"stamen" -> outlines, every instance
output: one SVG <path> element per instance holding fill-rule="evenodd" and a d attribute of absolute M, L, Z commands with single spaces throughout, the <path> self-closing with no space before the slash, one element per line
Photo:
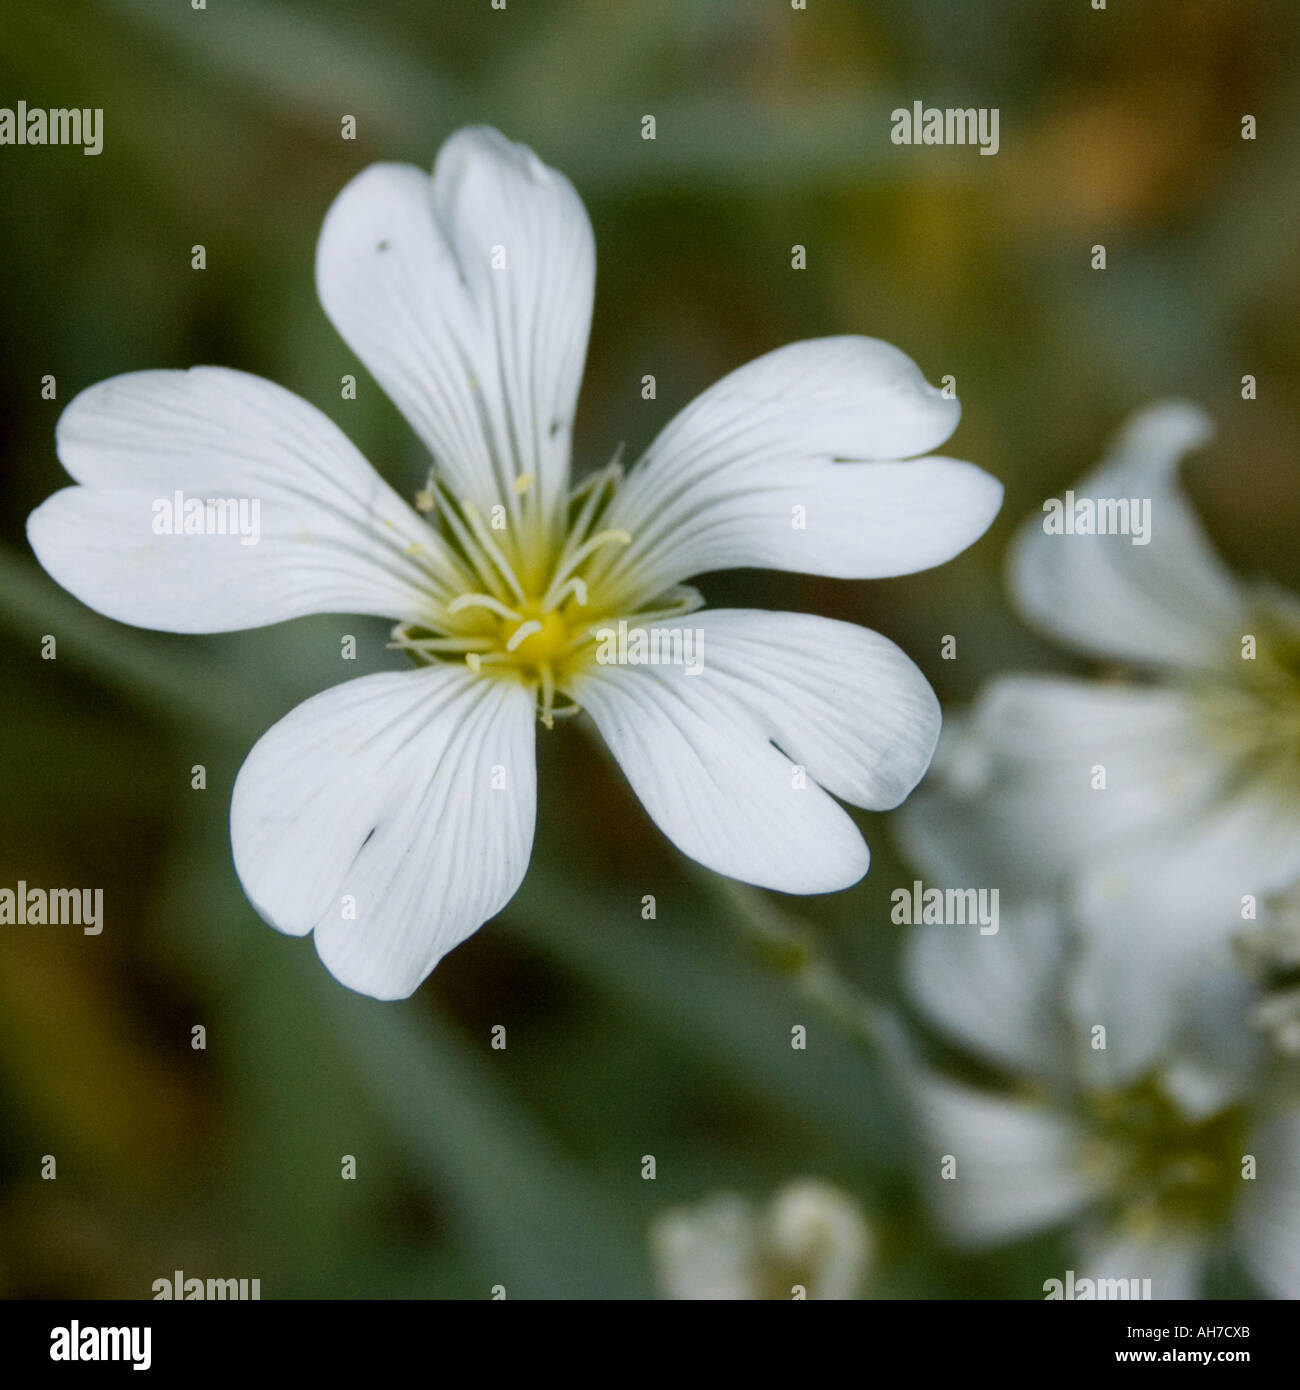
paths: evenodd
<path fill-rule="evenodd" d="M 569 493 L 567 501 L 571 503 L 594 489 L 602 489 L 608 482 L 620 480 L 622 472 L 621 458 L 624 446 L 620 443 L 611 462 L 603 467 L 594 471 Z"/>
<path fill-rule="evenodd" d="M 486 653 L 467 653 L 466 658 L 467 664 L 475 674 L 479 674 L 484 666 L 506 663 L 510 660 L 509 656 L 501 650 L 493 650 Z"/>
<path fill-rule="evenodd" d="M 690 586 L 680 586 L 667 593 L 676 596 L 670 603 L 657 609 L 638 611 L 628 615 L 628 621 L 644 626 L 671 621 L 697 611 L 704 606 L 704 600 L 699 591 Z M 593 640 L 598 629 L 608 623 L 608 618 L 599 618 L 581 627 L 571 630 L 570 639 L 561 655 L 565 655 Z"/>
<path fill-rule="evenodd" d="M 691 586 L 683 585 L 667 591 L 663 597 L 670 599 L 663 607 L 652 610 L 639 611 L 633 615 L 641 623 L 656 621 L 677 617 L 696 611 L 704 606 L 704 599 L 698 590 Z"/>
<path fill-rule="evenodd" d="M 426 483 L 424 488 L 416 493 L 415 500 L 416 509 L 423 513 L 432 512 L 436 506 L 436 497 L 435 474 L 434 470 L 431 466 L 428 472 Z"/>
<path fill-rule="evenodd" d="M 589 598 L 588 589 L 584 580 L 578 576 L 571 576 L 554 596 L 544 611 L 549 612 L 560 606 L 569 594 L 573 594 L 579 606 L 587 607 Z"/>
<path fill-rule="evenodd" d="M 461 594 L 446 605 L 447 614 L 453 614 L 472 607 L 480 607 L 488 609 L 508 621 L 521 622 L 522 616 L 491 595 L 479 593 Z"/>
<path fill-rule="evenodd" d="M 554 728 L 554 709 L 555 687 L 553 671 L 550 662 L 542 662 L 539 667 L 541 682 L 542 705 L 540 719 L 543 724 L 548 730 Z"/>
<path fill-rule="evenodd" d="M 632 534 L 621 528 L 611 528 L 597 533 L 582 544 L 569 560 L 566 570 L 570 570 L 589 554 L 604 545 L 614 543 L 625 545 L 632 544 Z"/>
<path fill-rule="evenodd" d="M 495 591 L 498 597 L 503 597 L 507 591 L 501 584 L 489 558 L 477 544 L 461 519 L 454 503 L 444 485 L 434 482 L 434 486 L 441 501 L 439 514 L 447 522 L 464 551 L 478 578 Z"/>
<path fill-rule="evenodd" d="M 490 638 L 480 637 L 415 639 L 404 637 L 386 644 L 387 649 L 438 652 L 454 652 L 487 651 L 492 650 L 495 644 Z"/>
<path fill-rule="evenodd" d="M 557 587 L 593 552 L 605 545 L 613 543 L 631 545 L 632 537 L 627 531 L 620 528 L 611 528 L 597 533 L 580 545 L 568 559 L 558 567 L 552 578 L 551 585 L 541 605 L 545 612 L 553 603 L 553 596 Z"/>
<path fill-rule="evenodd" d="M 519 602 L 525 602 L 525 594 L 513 570 L 505 556 L 492 538 L 480 514 L 470 499 L 462 499 L 461 508 L 479 543 L 489 554 Z"/>
<path fill-rule="evenodd" d="M 535 633 L 543 631 L 543 624 L 539 621 L 534 619 L 522 623 L 515 631 L 507 642 L 506 648 L 507 652 L 513 652 L 529 637 Z"/>
<path fill-rule="evenodd" d="M 512 485 L 512 490 L 515 496 L 523 496 L 532 486 L 535 481 L 535 475 L 532 473 L 525 473 L 516 477 Z"/>
<path fill-rule="evenodd" d="M 594 473 L 569 495 L 569 504 L 585 493 L 589 494 L 579 515 L 571 526 L 557 563 L 562 566 L 566 563 L 573 550 L 585 537 L 599 508 L 602 504 L 607 486 L 611 486 L 615 491 L 621 475 L 621 466 L 617 458 L 612 463 Z"/>

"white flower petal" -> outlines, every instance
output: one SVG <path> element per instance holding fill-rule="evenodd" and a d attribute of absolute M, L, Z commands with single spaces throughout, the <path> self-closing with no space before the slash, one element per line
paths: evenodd
<path fill-rule="evenodd" d="M 1248 1142 L 1257 1163 L 1257 1178 L 1244 1182 L 1237 1223 L 1241 1254 L 1260 1284 L 1277 1299 L 1300 1299 L 1300 1110 L 1291 1104 L 1281 1113 L 1266 1120 Z"/>
<path fill-rule="evenodd" d="M 986 530 L 1001 504 L 1002 485 L 971 464 L 942 458 L 899 460 L 935 447 L 955 429 L 961 407 L 927 384 L 916 365 L 901 351 L 875 339 L 848 336 L 794 343 L 733 371 L 681 412 L 654 440 L 612 503 L 603 525 L 627 530 L 633 543 L 597 556 L 588 575 L 614 606 L 639 594 L 656 592 L 702 572 L 735 567 L 761 567 L 840 577 L 871 578 L 909 573 L 942 563 L 966 548 Z"/>
<path fill-rule="evenodd" d="M 326 690 L 292 711 L 258 741 L 238 775 L 232 799 L 231 834 L 236 868 L 250 899 L 270 925 L 296 936 L 315 929 L 316 948 L 331 973 L 352 989 L 383 999 L 406 998 L 446 954 L 510 901 L 528 865 L 535 815 L 534 703 L 524 685 L 472 676 L 462 667 L 448 664 L 360 678 Z M 344 898 L 354 900 L 356 918 L 344 917 Z"/>
<path fill-rule="evenodd" d="M 1094 1186 L 1085 1178 L 1081 1164 L 1082 1133 L 1072 1120 L 1055 1110 L 976 1091 L 932 1076 L 920 1080 L 914 1094 L 926 1140 L 922 1160 L 926 1186 L 943 1227 L 959 1242 L 974 1245 L 993 1244 L 1056 1225 L 1081 1211 L 1095 1194 Z M 941 1177 L 941 1164 L 946 1155 L 956 1159 L 956 1177 Z"/>
<path fill-rule="evenodd" d="M 325 220 L 317 251 L 317 289 L 329 318 L 420 435 L 459 497 L 470 497 L 483 511 L 498 502 L 517 508 L 512 486 L 521 475 L 534 474 L 538 497 L 548 516 L 556 515 L 566 493 L 572 423 L 585 356 L 594 290 L 595 245 L 583 204 L 567 179 L 492 129 L 472 128 L 457 132 L 441 148 L 432 177 L 412 165 L 378 164 L 363 171 L 338 195 Z"/>
<path fill-rule="evenodd" d="M 819 1300 L 849 1300 L 862 1295 L 871 1262 L 873 1247 L 872 1233 L 853 1198 L 826 1183 L 806 1179 L 792 1182 L 775 1195 L 768 1212 L 768 1245 L 782 1266 L 806 1276 L 808 1297 Z"/>
<path fill-rule="evenodd" d="M 1130 1280 L 1151 1280 L 1151 1297 L 1156 1300 L 1187 1300 L 1201 1297 L 1205 1264 L 1209 1252 L 1204 1242 L 1190 1233 L 1181 1236 L 1167 1231 L 1147 1238 L 1123 1235 L 1112 1231 L 1085 1240 L 1075 1275 L 1076 1288 L 1080 1279 L 1123 1281 L 1126 1293 L 1133 1290 Z M 1094 1281 L 1094 1295 L 1098 1292 Z M 1141 1282 L 1136 1287 L 1141 1292 Z"/>
<path fill-rule="evenodd" d="M 1187 822 L 1222 793 L 1234 772 L 1230 756 L 1214 757 L 1203 712 L 1184 692 L 1163 688 L 1097 684 L 1060 677 L 1001 677 L 985 688 L 959 738 L 965 748 L 941 763 L 956 770 L 944 786 L 933 778 L 904 813 L 904 838 L 925 864 L 937 863 L 959 883 L 969 881 L 1030 890 L 1059 886 L 1065 877 L 1105 855 L 1125 852 L 1135 840 Z M 1105 768 L 1105 789 L 1094 789 L 1094 768 Z"/>
<path fill-rule="evenodd" d="M 1242 1070 L 1238 1047 L 1233 1044 L 1245 1008 L 1244 985 L 1236 976 L 1231 937 L 1242 928 L 1241 897 L 1251 892 L 1261 899 L 1300 878 L 1300 820 L 1248 789 L 1193 818 L 1185 818 L 1160 835 L 1148 837 L 1091 868 L 1080 881 L 1074 905 L 1083 936 L 1074 989 L 1080 1016 L 1108 1025 L 1108 1054 L 1121 1073 L 1133 1078 L 1176 1045 L 1185 1052 L 1196 1039 L 1192 1025 L 1218 996 L 1217 1014 L 1226 1022 L 1217 1048 L 1204 1062 L 1227 1075 Z"/>
<path fill-rule="evenodd" d="M 1102 466 L 1073 487 L 1076 497 L 1150 500 L 1150 543 L 1138 546 L 1126 535 L 1047 535 L 1044 530 L 1045 514 L 1035 514 L 1024 524 L 1011 551 L 1009 573 L 1014 598 L 1029 621 L 1087 653 L 1146 664 L 1201 668 L 1220 666 L 1237 657 L 1245 615 L 1239 585 L 1215 553 L 1177 479 L 1181 455 L 1204 444 L 1211 434 L 1210 422 L 1197 407 L 1169 401 L 1141 412 L 1127 424 Z"/>
<path fill-rule="evenodd" d="M 1069 1073 L 1071 1054 L 1063 1024 L 1060 978 L 1066 960 L 1064 927 L 1054 906 L 1044 900 L 1009 909 L 1000 902 L 998 932 L 982 937 L 978 926 L 929 925 L 912 928 L 903 967 L 910 994 L 926 1017 L 958 1043 L 988 1062 L 1007 1067 L 1024 1077 L 1061 1078 Z"/>
<path fill-rule="evenodd" d="M 41 564 L 60 584 L 93 609 L 119 621 L 166 631 L 190 633 L 238 630 L 314 613 L 358 613 L 417 621 L 425 616 L 454 564 L 437 536 L 377 474 L 332 422 L 307 402 L 263 379 L 218 367 L 186 371 L 148 371 L 116 377 L 81 392 L 64 411 L 56 428 L 59 457 L 80 486 L 59 491 L 29 516 L 28 537 Z M 244 499 L 246 528 L 252 532 L 255 500 L 257 541 L 246 545 L 239 535 L 155 533 L 155 503 L 164 503 L 170 518 L 178 490 L 183 500 Z"/>
<path fill-rule="evenodd" d="M 940 884 L 973 884 L 980 878 L 996 879 L 1001 888 L 1007 854 L 997 854 L 983 833 L 983 818 L 972 813 L 976 799 L 988 794 L 994 761 L 977 735 L 970 709 L 945 711 L 941 735 L 925 782 L 890 822 L 904 859 Z"/>
<path fill-rule="evenodd" d="M 927 769 L 940 733 L 940 705 L 923 673 L 898 646 L 877 632 L 849 623 L 799 613 L 722 609 L 697 612 L 679 620 L 685 632 L 694 629 L 701 672 L 685 678 L 710 692 L 727 692 L 759 716 L 771 741 L 825 789 L 854 805 L 882 811 L 896 806 L 912 791 Z"/>
<path fill-rule="evenodd" d="M 770 716 L 771 689 L 750 700 L 737 690 L 739 682 L 725 659 L 714 675 L 706 643 L 704 672 L 691 677 L 682 666 L 592 666 L 565 687 L 591 716 L 642 804 L 668 838 L 684 853 L 716 872 L 759 886 L 799 894 L 835 891 L 853 884 L 867 871 L 869 852 L 852 821 L 811 775 L 800 777 L 790 756 L 773 745 L 775 722 Z M 807 748 L 820 757 L 820 737 L 812 733 Z"/>
<path fill-rule="evenodd" d="M 739 1301 L 761 1297 L 759 1220 L 750 1202 L 735 1193 L 719 1193 L 693 1208 L 673 1208 L 657 1218 L 650 1229 L 650 1250 L 658 1283 L 665 1298 L 676 1300 Z"/>

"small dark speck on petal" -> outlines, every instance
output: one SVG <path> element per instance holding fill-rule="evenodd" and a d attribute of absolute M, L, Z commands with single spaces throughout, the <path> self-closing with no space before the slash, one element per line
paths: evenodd
<path fill-rule="evenodd" d="M 376 249 L 381 252 L 388 250 L 390 244 L 388 240 L 382 240 L 377 243 Z"/>

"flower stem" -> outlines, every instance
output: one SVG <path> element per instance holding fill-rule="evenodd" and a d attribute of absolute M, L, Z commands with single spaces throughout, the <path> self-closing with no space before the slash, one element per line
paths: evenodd
<path fill-rule="evenodd" d="M 817 941 L 812 927 L 774 903 L 758 889 L 714 874 L 701 875 L 700 880 L 727 909 L 726 920 L 741 931 L 754 955 L 790 979 L 800 995 L 814 1003 L 840 1030 L 868 1051 L 894 1057 L 904 1045 L 902 1028 L 893 1012 L 868 996 L 843 974 Z"/>

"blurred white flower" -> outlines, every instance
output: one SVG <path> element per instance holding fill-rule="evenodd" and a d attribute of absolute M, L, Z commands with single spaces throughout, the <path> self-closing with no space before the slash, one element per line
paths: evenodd
<path fill-rule="evenodd" d="M 1000 934 L 986 939 L 929 926 L 914 930 L 907 955 L 907 983 L 919 1009 L 938 1030 L 997 1073 L 987 1086 L 959 1084 L 919 1067 L 911 1079 L 923 1136 L 923 1173 L 940 1225 L 955 1242 L 979 1248 L 1067 1224 L 1076 1243 L 1076 1278 L 1151 1279 L 1154 1298 L 1197 1298 L 1209 1264 L 1230 1249 L 1265 1290 L 1280 1298 L 1300 1297 L 1300 1102 L 1259 1071 L 1246 1090 L 1224 1076 L 1225 1053 L 1235 1050 L 1240 1064 L 1254 1056 L 1242 1014 L 1243 985 L 1229 973 L 1215 997 L 1205 997 L 1176 1045 L 1137 1080 L 1120 1075 L 1107 1048 L 1098 1048 L 1094 1021 L 1069 1007 L 1074 940 L 1049 905 L 1041 902 L 1004 915 Z"/>
<path fill-rule="evenodd" d="M 740 1300 L 805 1298 L 820 1300 L 842 1300 L 862 1297 L 871 1263 L 872 1240 L 859 1206 L 844 1193 L 824 1183 L 802 1180 L 788 1184 L 762 1209 L 735 1193 L 719 1193 L 690 1208 L 677 1208 L 664 1213 L 651 1228 L 650 1245 L 657 1280 L 665 1298 L 693 1300 Z"/>
<path fill-rule="evenodd" d="M 133 373 L 90 387 L 65 409 L 57 431 L 59 457 L 78 484 L 51 497 L 29 517 L 28 536 L 43 567 L 87 605 L 122 622 L 187 634 L 251 628 L 311 613 L 359 613 L 397 619 L 392 641 L 419 669 L 356 679 L 314 697 L 274 726 L 251 751 L 232 794 L 231 833 L 236 867 L 251 901 L 275 928 L 314 936 L 321 959 L 345 985 L 380 998 L 403 997 L 517 890 L 530 857 L 535 811 L 534 721 L 586 709 L 652 818 L 682 852 L 724 875 L 797 894 L 844 889 L 866 872 L 869 852 L 837 798 L 876 810 L 898 805 L 925 772 L 940 728 L 937 700 L 914 663 L 878 633 L 810 615 L 737 610 L 695 613 L 704 600 L 682 581 L 700 572 L 747 565 L 858 579 L 911 573 L 949 560 L 983 533 L 1000 507 L 1001 485 L 970 463 L 923 455 L 949 437 L 961 413 L 902 352 L 878 340 L 849 336 L 790 344 L 732 372 L 669 422 L 625 479 L 616 462 L 573 489 L 569 447 L 591 316 L 596 256 L 586 211 L 569 181 L 494 131 L 469 128 L 444 144 L 432 176 L 412 166 L 377 164 L 353 179 L 328 211 L 317 250 L 317 287 L 327 314 L 428 447 L 434 466 L 414 509 L 382 481 L 333 423 L 306 402 L 262 379 L 219 368 Z M 703 667 L 599 664 L 596 633 L 620 619 L 680 628 L 686 614 L 704 648 Z M 260 504 L 260 536 L 154 534 L 154 504 L 176 495 Z"/>
<path fill-rule="evenodd" d="M 1250 1024 L 1267 1035 L 1279 1053 L 1292 1058 L 1300 1056 L 1300 887 L 1286 894 L 1274 896 L 1265 902 L 1260 924 L 1242 929 L 1235 940 L 1239 956 L 1248 973 L 1258 986 L 1258 996 L 1252 1003 L 1248 1016 Z"/>
<path fill-rule="evenodd" d="M 1125 534 L 1049 534 L 1041 514 L 1028 519 L 1012 550 L 1012 594 L 1029 621 L 1086 655 L 1124 668 L 1130 677 L 1002 676 L 985 689 L 962 728 L 948 727 L 928 785 L 903 813 L 902 832 L 911 854 L 941 880 L 1061 895 L 1084 930 L 1081 967 L 1072 984 L 1078 1009 L 1108 1026 L 1121 1075 L 1136 1078 L 1160 1056 L 1189 1001 L 1233 969 L 1232 938 L 1263 899 L 1300 879 L 1300 603 L 1268 583 L 1239 581 L 1217 558 L 1177 480 L 1180 457 L 1208 439 L 1209 422 L 1194 406 L 1173 402 L 1145 409 L 1127 425 L 1103 466 L 1074 488 L 1079 498 L 1149 502 L 1149 544 Z"/>

